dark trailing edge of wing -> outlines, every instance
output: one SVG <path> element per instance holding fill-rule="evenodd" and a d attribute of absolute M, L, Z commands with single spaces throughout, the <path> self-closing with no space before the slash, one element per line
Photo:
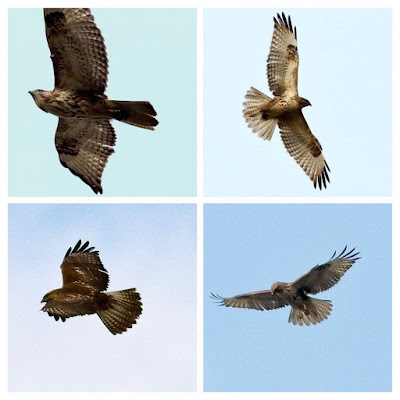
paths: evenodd
<path fill-rule="evenodd" d="M 89 246 L 89 241 L 85 242 L 81 247 L 81 241 L 80 239 L 72 250 L 72 247 L 69 248 L 64 257 L 64 259 L 65 259 L 72 254 L 77 253 L 98 253 L 98 251 L 93 251 L 95 247 L 86 248 Z"/>
<path fill-rule="evenodd" d="M 274 21 L 276 24 L 286 28 L 290 30 L 294 35 L 296 40 L 297 40 L 297 31 L 295 26 L 294 29 L 289 15 L 287 20 L 286 16 L 282 11 L 282 18 L 281 16 L 278 12 L 277 16 L 278 20 L 274 17 Z"/>
<path fill-rule="evenodd" d="M 359 252 L 355 253 L 353 253 L 355 249 L 356 248 L 354 248 L 346 253 L 347 247 L 347 245 L 346 245 L 343 251 L 335 257 L 336 253 L 336 250 L 334 253 L 331 258 L 328 262 L 341 258 L 343 258 L 349 260 L 355 261 L 361 258 L 356 256 L 359 255 Z"/>

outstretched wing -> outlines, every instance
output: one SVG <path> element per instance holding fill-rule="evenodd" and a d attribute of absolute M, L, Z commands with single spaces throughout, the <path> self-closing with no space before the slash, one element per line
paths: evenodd
<path fill-rule="evenodd" d="M 326 188 L 327 182 L 330 182 L 328 173 L 330 169 L 322 153 L 322 147 L 317 139 L 312 133 L 301 111 L 289 114 L 287 117 L 281 117 L 278 123 L 280 130 L 282 139 L 287 150 L 313 182 L 314 186 L 322 189 L 322 186 Z"/>
<path fill-rule="evenodd" d="M 71 283 L 80 283 L 87 284 L 98 289 L 99 291 L 103 291 L 107 289 L 109 280 L 108 273 L 104 267 L 98 255 L 98 251 L 94 251 L 94 247 L 88 248 L 89 242 L 84 243 L 81 247 L 81 241 L 80 239 L 73 249 L 70 247 L 67 252 L 61 265 L 61 267 L 63 278 L 63 285 Z"/>
<path fill-rule="evenodd" d="M 82 294 L 77 291 L 73 293 L 63 292 L 59 292 L 57 296 L 57 300 L 52 300 L 48 301 L 42 309 L 42 311 L 47 312 L 49 316 L 53 316 L 57 322 L 59 318 L 64 322 L 67 318 L 77 316 L 88 314 L 93 314 L 96 310 L 96 306 L 94 301 L 92 297 Z"/>
<path fill-rule="evenodd" d="M 116 136 L 113 128 L 108 119 L 68 119 L 60 118 L 55 137 L 55 143 L 61 164 L 68 169 L 75 175 L 92 188 L 95 193 L 103 193 L 101 185 L 101 177 L 109 157 L 115 151 L 112 147 L 116 142 Z"/>
<path fill-rule="evenodd" d="M 270 290 L 266 290 L 264 291 L 252 292 L 235 296 L 229 298 L 225 298 L 211 293 L 211 298 L 215 300 L 221 304 L 219 305 L 224 305 L 227 307 L 246 308 L 260 310 L 270 310 L 280 308 L 289 305 L 285 301 L 276 296 L 272 294 Z"/>
<path fill-rule="evenodd" d="M 278 20 L 274 17 L 274 30 L 269 55 L 267 61 L 267 72 L 269 87 L 275 96 L 290 95 L 297 95 L 298 91 L 297 86 L 299 58 L 297 47 L 297 35 L 296 28 L 292 26 L 290 15 L 287 20 L 283 12 L 282 17 L 278 14 L 277 16 Z"/>
<path fill-rule="evenodd" d="M 104 93 L 107 85 L 108 65 L 107 55 L 104 40 L 99 29 L 97 27 L 89 8 L 44 8 L 44 14 L 45 20 L 47 41 L 51 52 L 51 57 L 53 64 L 55 79 L 55 88 L 72 89 L 80 91 L 89 91 L 93 93 L 100 94 Z"/>
<path fill-rule="evenodd" d="M 318 265 L 311 269 L 310 271 L 292 283 L 296 289 L 300 289 L 312 294 L 316 294 L 320 292 L 325 291 L 332 287 L 338 282 L 345 273 L 360 257 L 356 257 L 360 252 L 354 253 L 355 248 L 346 253 L 347 247 L 335 258 L 336 252 L 335 252 L 330 260 L 326 263 L 322 265 Z"/>

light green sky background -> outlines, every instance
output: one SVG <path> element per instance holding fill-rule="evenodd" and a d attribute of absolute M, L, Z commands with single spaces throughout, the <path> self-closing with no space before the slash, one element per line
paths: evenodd
<path fill-rule="evenodd" d="M 154 133 L 116 121 L 112 122 L 117 136 L 115 154 L 111 156 L 103 174 L 103 183 L 104 196 L 194 196 L 196 190 L 196 9 L 101 9 L 93 8 L 92 12 L 105 40 L 109 59 L 109 84 L 106 93 L 109 98 L 121 100 L 150 100 L 157 112 L 159 123 Z M 43 9 L 9 9 L 9 196 L 95 196 L 90 188 L 61 165 L 54 144 L 54 137 L 58 118 L 40 111 L 27 91 L 37 89 L 53 90 L 54 85 L 53 70 L 45 34 Z"/>

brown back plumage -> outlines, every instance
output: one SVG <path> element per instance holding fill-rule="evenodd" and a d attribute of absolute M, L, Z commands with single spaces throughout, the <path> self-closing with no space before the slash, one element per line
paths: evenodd
<path fill-rule="evenodd" d="M 82 244 L 80 239 L 74 248 L 69 248 L 65 256 L 61 267 L 63 278 L 63 286 L 48 293 L 41 300 L 47 304 L 41 309 L 57 320 L 60 319 L 64 322 L 67 318 L 76 316 L 96 313 L 112 334 L 122 333 L 135 324 L 142 312 L 142 306 L 140 294 L 136 292 L 135 288 L 112 292 L 103 293 L 108 288 L 109 278 L 108 273 L 101 261 L 98 253 L 93 247 L 89 247 L 89 242 Z"/>

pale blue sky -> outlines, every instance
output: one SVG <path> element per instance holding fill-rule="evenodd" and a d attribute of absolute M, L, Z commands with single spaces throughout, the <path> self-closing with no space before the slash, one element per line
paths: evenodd
<path fill-rule="evenodd" d="M 8 309 L 9 367 L 9 391 L 192 391 L 196 389 L 196 207 L 192 205 L 22 205 L 9 206 L 9 305 Z M 44 294 L 62 285 L 60 265 L 68 247 L 75 245 L 78 239 L 87 240 L 99 251 L 100 257 L 110 276 L 109 292 L 135 287 L 142 296 L 143 313 L 135 326 L 121 335 L 113 336 L 96 315 L 70 318 L 64 323 L 55 320 L 39 310 L 44 306 L 40 302 Z"/>
<path fill-rule="evenodd" d="M 115 152 L 110 158 L 103 174 L 103 196 L 193 196 L 196 190 L 196 9 L 103 9 L 93 8 L 92 12 L 105 40 L 109 61 L 109 83 L 106 93 L 109 98 L 121 100 L 150 100 L 157 112 L 159 124 L 153 132 L 130 126 L 117 121 L 113 122 L 117 137 Z M 45 35 L 43 9 L 9 9 L 9 195 L 14 196 L 96 196 L 90 188 L 61 165 L 54 144 L 54 137 L 58 118 L 39 110 L 27 90 L 42 89 L 52 90 L 54 86 L 53 69 Z"/>
<path fill-rule="evenodd" d="M 392 152 L 391 117 L 391 34 L 391 9 L 259 9 L 205 9 L 204 15 L 204 186 L 206 195 L 215 196 L 391 196 L 391 156 Z M 252 85 L 270 96 L 265 70 L 273 31 L 273 16 L 282 11 L 291 16 L 293 24 L 297 27 L 300 62 L 299 71 L 299 94 L 309 100 L 313 106 L 302 110 L 310 128 L 322 145 L 325 157 L 331 169 L 331 184 L 322 192 L 314 189 L 311 181 L 286 151 L 277 128 L 270 143 L 262 140 L 248 128 L 242 115 L 244 95 Z"/>
<path fill-rule="evenodd" d="M 270 204 L 266 205 L 205 205 L 204 250 L 204 385 L 206 391 L 391 391 L 391 325 L 392 309 L 391 302 L 392 272 L 391 253 L 391 205 L 329 205 Z M 328 261 L 335 250 L 341 252 L 346 244 L 360 252 L 361 257 L 334 288 L 312 296 L 333 301 L 333 310 L 328 319 L 315 326 L 295 326 L 288 323 L 290 308 L 265 311 L 219 307 L 209 296 L 210 291 L 226 297 L 248 292 L 269 289 L 275 281 L 291 282 L 316 265 Z"/>

